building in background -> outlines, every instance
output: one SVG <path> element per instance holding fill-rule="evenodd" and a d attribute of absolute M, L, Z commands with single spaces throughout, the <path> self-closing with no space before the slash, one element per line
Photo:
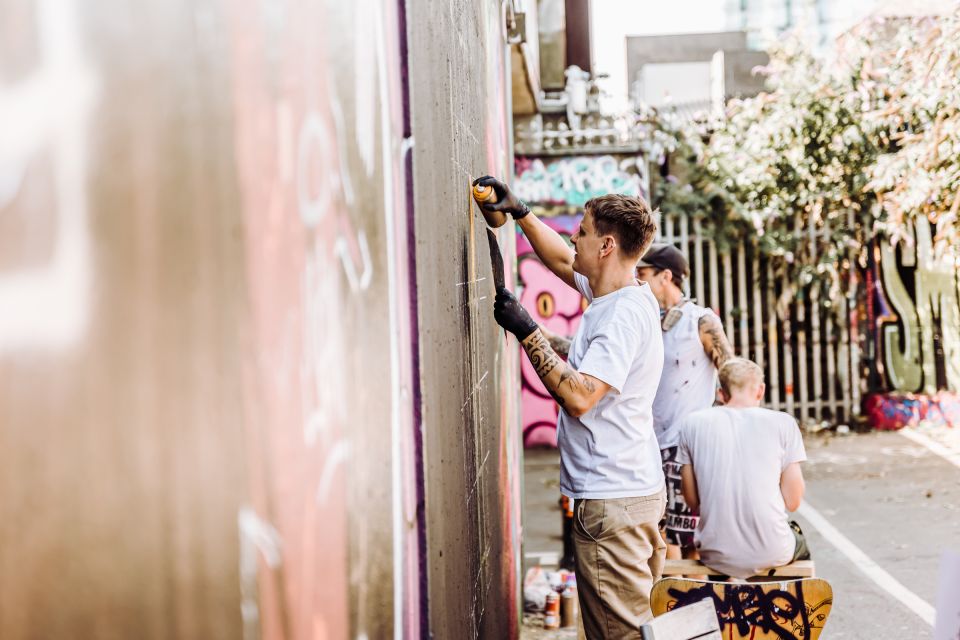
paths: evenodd
<path fill-rule="evenodd" d="M 766 64 L 768 57 L 764 52 L 748 49 L 748 35 L 744 30 L 712 33 L 642 36 L 630 36 L 626 38 L 628 80 L 630 84 L 630 98 L 634 104 L 644 104 L 658 108 L 669 107 L 678 111 L 692 113 L 720 106 L 730 97 L 749 97 L 764 90 L 763 78 L 753 73 L 755 67 Z"/>

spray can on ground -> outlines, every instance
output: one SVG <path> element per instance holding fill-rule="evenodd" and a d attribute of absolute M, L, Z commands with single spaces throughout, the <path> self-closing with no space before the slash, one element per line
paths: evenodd
<path fill-rule="evenodd" d="M 546 599 L 544 625 L 544 629 L 557 629 L 560 625 L 560 621 L 559 617 L 560 613 L 560 597 L 554 590 L 547 594 Z"/>
<path fill-rule="evenodd" d="M 576 579 L 574 575 L 569 575 L 565 587 L 560 597 L 560 627 L 564 628 L 575 627 L 577 623 L 579 611 L 578 608 L 578 597 L 576 585 Z"/>
<path fill-rule="evenodd" d="M 484 208 L 483 204 L 495 204 L 498 200 L 494 188 L 489 186 L 475 185 L 472 190 L 473 196 L 488 225 L 492 228 L 497 228 L 505 224 L 507 217 L 506 213 L 497 211 L 488 211 Z"/>

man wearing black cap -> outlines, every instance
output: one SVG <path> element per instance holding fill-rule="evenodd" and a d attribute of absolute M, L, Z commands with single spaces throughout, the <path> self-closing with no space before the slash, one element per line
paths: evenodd
<path fill-rule="evenodd" d="M 687 260 L 679 250 L 671 245 L 658 244 L 651 247 L 638 263 L 637 278 L 649 285 L 661 308 L 664 349 L 664 365 L 653 407 L 654 427 L 660 447 L 667 487 L 666 538 L 668 545 L 667 558 L 698 558 L 692 537 L 699 517 L 686 506 L 681 489 L 681 466 L 676 462 L 680 422 L 687 414 L 712 406 L 716 396 L 718 370 L 734 353 L 724 333 L 721 321 L 713 311 L 698 305 L 683 294 L 683 282 L 690 275 Z"/>

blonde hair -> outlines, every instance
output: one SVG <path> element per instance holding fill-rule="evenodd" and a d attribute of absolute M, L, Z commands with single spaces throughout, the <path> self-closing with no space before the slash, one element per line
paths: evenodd
<path fill-rule="evenodd" d="M 764 383 L 764 373 L 760 366 L 746 358 L 735 357 L 726 361 L 719 370 L 719 378 L 722 390 L 730 396 L 734 389 L 741 389 L 751 384 L 759 385 Z"/>

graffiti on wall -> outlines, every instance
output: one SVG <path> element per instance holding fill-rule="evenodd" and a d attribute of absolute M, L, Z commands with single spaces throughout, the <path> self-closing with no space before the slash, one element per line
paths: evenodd
<path fill-rule="evenodd" d="M 960 390 L 960 300 L 955 259 L 950 248 L 934 241 L 931 224 L 922 222 L 912 226 L 906 239 L 896 245 L 878 239 L 866 273 L 868 314 L 874 328 L 872 349 L 876 372 L 869 385 L 877 391 L 864 398 L 863 411 L 874 428 L 895 429 L 925 421 L 941 424 L 953 424 L 957 402 L 954 392 Z"/>
<path fill-rule="evenodd" d="M 618 193 L 626 195 L 646 195 L 646 173 L 644 159 L 640 156 L 630 156 L 619 158 L 609 155 L 599 156 L 578 156 L 559 158 L 546 163 L 538 158 L 517 157 L 515 165 L 516 177 L 514 189 L 518 196 L 526 201 L 546 205 L 564 205 L 581 208 L 590 198 L 611 193 Z"/>
<path fill-rule="evenodd" d="M 912 227 L 908 242 L 895 246 L 885 242 L 879 243 L 880 282 L 892 313 L 879 318 L 879 337 L 888 385 L 891 390 L 932 394 L 941 389 L 960 390 L 960 298 L 958 294 L 957 269 L 950 248 L 933 243 L 931 225 L 924 222 Z"/>
<path fill-rule="evenodd" d="M 571 336 L 578 326 L 585 302 L 582 296 L 558 278 L 539 261 L 529 242 L 522 234 L 518 234 L 517 241 L 518 268 L 519 280 L 522 287 L 520 301 L 531 314 L 534 320 L 552 332 L 562 336 Z M 557 447 L 557 405 L 545 388 L 526 357 L 521 357 L 521 371 L 522 379 L 521 412 L 523 428 L 524 447 L 546 446 Z M 578 227 L 580 216 L 562 216 L 543 220 L 568 240 Z"/>
<path fill-rule="evenodd" d="M 880 393 L 872 394 L 866 397 L 863 404 L 863 411 L 872 427 L 883 430 L 897 430 L 908 426 L 914 427 L 923 422 L 939 426 L 952 426 L 960 425 L 960 395 L 944 391 L 930 395 L 922 394 Z"/>
<path fill-rule="evenodd" d="M 264 22 L 254 7 L 240 7 L 232 14 L 236 157 L 244 216 L 250 304 L 254 316 L 251 331 L 252 354 L 247 367 L 251 501 L 240 512 L 242 612 L 245 638 L 419 636 L 416 543 L 413 487 L 409 415 L 409 348 L 404 241 L 403 185 L 398 121 L 396 17 L 382 2 L 366 0 L 357 6 L 274 4 L 292 19 Z M 358 45 L 352 55 L 330 63 L 329 51 L 315 45 L 314 24 L 322 24 Z M 384 393 L 369 402 L 362 383 L 370 357 L 379 361 Z M 314 78 L 308 85 L 295 79 Z"/>
<path fill-rule="evenodd" d="M 46 154 L 52 164 L 56 219 L 48 255 L 43 263 L 7 270 L 0 277 L 0 306 L 16 312 L 0 314 L 0 351 L 27 347 L 54 348 L 76 344 L 89 321 L 92 269 L 85 179 L 87 170 L 86 128 L 100 91 L 100 78 L 81 47 L 77 3 L 43 0 L 35 9 L 39 64 L 31 73 L 0 91 L 0 137 L 4 142 L 0 149 L 0 209 L 12 203 L 26 188 L 28 169 Z"/>

